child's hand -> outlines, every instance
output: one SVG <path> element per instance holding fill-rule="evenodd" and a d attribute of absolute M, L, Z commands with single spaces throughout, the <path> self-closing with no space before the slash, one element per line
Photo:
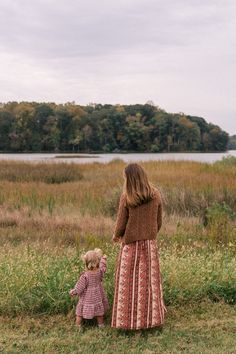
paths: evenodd
<path fill-rule="evenodd" d="M 103 251 L 101 249 L 97 248 L 94 249 L 94 250 L 98 255 L 101 259 L 103 256 Z"/>
<path fill-rule="evenodd" d="M 76 296 L 76 294 L 74 290 L 75 289 L 71 289 L 69 292 L 69 294 L 71 297 Z"/>

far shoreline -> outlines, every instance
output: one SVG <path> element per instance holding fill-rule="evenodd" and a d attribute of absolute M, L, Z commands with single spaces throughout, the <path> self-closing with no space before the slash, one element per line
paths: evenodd
<path fill-rule="evenodd" d="M 170 151 L 154 152 L 150 152 L 128 151 L 123 151 L 109 152 L 99 151 L 93 152 L 95 151 L 87 152 L 66 152 L 44 151 L 23 151 L 17 152 L 9 151 L 11 152 L 4 151 L 0 151 L 0 155 L 12 155 L 16 154 L 20 155 L 29 154 L 33 155 L 40 154 L 46 154 L 44 155 L 55 154 L 55 158 L 61 158 L 63 154 L 66 158 L 73 158 L 71 157 L 80 158 L 90 158 L 94 158 L 99 157 L 96 155 L 116 155 L 121 154 L 119 155 L 134 154 L 146 155 L 149 154 L 155 155 L 170 154 L 214 154 L 229 153 L 232 151 L 236 151 L 236 149 L 230 149 L 232 150 L 212 151 Z"/>

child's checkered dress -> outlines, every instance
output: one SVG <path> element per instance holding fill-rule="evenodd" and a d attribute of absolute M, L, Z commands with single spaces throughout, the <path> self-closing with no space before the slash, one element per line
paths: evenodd
<path fill-rule="evenodd" d="M 72 292 L 73 295 L 79 295 L 80 298 L 76 308 L 76 315 L 82 317 L 86 319 L 90 319 L 99 316 L 103 316 L 108 308 L 109 307 L 107 297 L 104 290 L 102 283 L 103 276 L 106 271 L 106 259 L 102 256 L 100 263 L 99 269 L 96 271 L 86 271 L 82 273 L 79 280 L 75 286 Z"/>

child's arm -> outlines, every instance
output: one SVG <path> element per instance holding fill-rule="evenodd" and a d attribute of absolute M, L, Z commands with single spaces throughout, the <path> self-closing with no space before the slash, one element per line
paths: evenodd
<path fill-rule="evenodd" d="M 106 260 L 107 256 L 105 255 L 101 258 L 99 266 L 102 276 L 103 276 L 106 271 Z"/>
<path fill-rule="evenodd" d="M 76 284 L 74 288 L 70 290 L 69 294 L 72 296 L 81 295 L 87 286 L 87 279 L 84 273 L 83 273 L 80 278 L 78 282 Z"/>

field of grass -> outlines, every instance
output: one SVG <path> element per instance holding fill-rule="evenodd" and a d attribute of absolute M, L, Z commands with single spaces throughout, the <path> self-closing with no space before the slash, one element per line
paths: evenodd
<path fill-rule="evenodd" d="M 157 329 L 140 333 L 130 333 L 112 330 L 108 325 L 102 332 L 92 324 L 87 324 L 82 333 L 79 334 L 73 323 L 73 314 L 70 313 L 66 316 L 61 315 L 47 316 L 23 316 L 15 318 L 0 317 L 1 324 L 2 322 L 0 341 L 0 351 L 7 353 L 33 353 L 37 354 L 48 353 L 113 354 L 122 354 L 127 353 L 136 354 L 140 353 L 149 354 L 175 354 L 183 353 L 200 354 L 204 353 L 209 354 L 234 354 L 236 345 L 236 337 L 235 337 L 236 325 L 235 319 L 236 315 L 236 307 L 221 303 L 203 302 L 205 303 L 189 305 L 182 308 L 170 307 L 168 310 L 168 316 L 164 327 L 162 331 Z"/>
<path fill-rule="evenodd" d="M 162 192 L 165 205 L 164 224 L 158 239 L 165 301 L 168 310 L 166 324 L 162 331 L 156 330 L 139 334 L 128 333 L 111 330 L 109 324 L 111 313 L 107 314 L 105 330 L 100 331 L 89 322 L 82 333 L 78 333 L 74 325 L 74 312 L 76 301 L 68 297 L 68 290 L 74 285 L 82 268 L 80 253 L 94 247 L 102 247 L 108 256 L 108 270 L 104 281 L 110 303 L 113 296 L 115 260 L 120 247 L 111 243 L 112 231 L 120 193 L 122 189 L 122 170 L 125 165 L 122 161 L 115 161 L 105 165 L 97 163 L 80 165 L 57 163 L 33 164 L 14 162 L 0 162 L 0 319 L 3 324 L 0 330 L 0 352 L 9 353 L 126 353 L 128 349 L 132 353 L 234 353 L 236 345 L 235 333 L 236 327 L 236 163 L 232 160 L 212 164 L 167 161 L 142 163 L 151 180 Z"/>

